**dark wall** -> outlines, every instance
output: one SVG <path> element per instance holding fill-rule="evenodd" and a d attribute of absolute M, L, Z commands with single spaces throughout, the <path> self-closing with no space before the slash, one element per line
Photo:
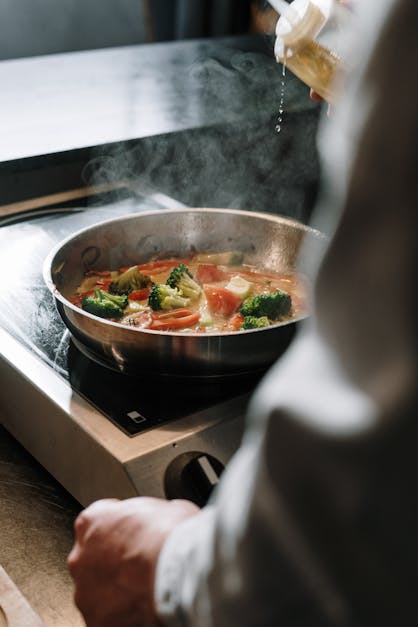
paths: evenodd
<path fill-rule="evenodd" d="M 65 52 L 135 44 L 144 42 L 219 36 L 249 32 L 250 24 L 250 10 L 251 0 L 0 0 L 0 60 Z"/>
<path fill-rule="evenodd" d="M 149 25 L 147 21 L 146 2 L 139 0 L 0 0 L 0 60 L 23 57 L 141 43 L 149 40 Z"/>
<path fill-rule="evenodd" d="M 250 25 L 250 8 L 251 0 L 170 0 L 148 0 L 153 27 L 153 33 L 156 40 L 168 40 L 228 35 L 248 32 Z"/>

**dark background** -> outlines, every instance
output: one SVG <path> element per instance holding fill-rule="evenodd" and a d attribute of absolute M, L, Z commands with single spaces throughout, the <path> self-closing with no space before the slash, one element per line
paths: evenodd
<path fill-rule="evenodd" d="M 271 32 L 276 16 L 265 0 L 0 0 L 0 60 L 99 48 L 170 40 L 234 35 L 252 32 Z"/>

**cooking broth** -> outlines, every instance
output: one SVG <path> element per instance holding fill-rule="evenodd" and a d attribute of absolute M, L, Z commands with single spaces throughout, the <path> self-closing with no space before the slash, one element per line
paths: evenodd
<path fill-rule="evenodd" d="M 209 254 L 196 254 L 185 259 L 167 258 L 116 270 L 89 271 L 71 299 L 72 303 L 93 314 L 133 328 L 186 333 L 228 333 L 263 327 L 303 317 L 308 313 L 306 280 L 298 273 L 281 273 L 245 264 L 241 253 L 228 252 Z M 111 304 L 120 308 L 118 312 Z"/>

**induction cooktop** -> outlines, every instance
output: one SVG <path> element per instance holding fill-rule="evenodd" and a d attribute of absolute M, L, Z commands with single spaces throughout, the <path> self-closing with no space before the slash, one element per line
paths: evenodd
<path fill-rule="evenodd" d="M 0 262 L 4 270 L 0 299 L 0 372 L 1 376 L 0 405 L 2 420 L 9 431 L 83 504 L 104 496 L 122 497 L 137 494 L 186 497 L 202 502 L 209 495 L 193 497 L 203 479 L 189 469 L 197 467 L 197 471 L 211 484 L 239 445 L 248 399 L 260 376 L 190 381 L 167 377 L 130 377 L 97 364 L 79 351 L 57 312 L 52 296 L 42 280 L 42 268 L 45 257 L 58 242 L 74 232 L 105 219 L 158 208 L 158 204 L 148 199 L 127 198 L 101 207 L 63 209 L 16 220 L 0 228 Z M 186 485 L 182 485 L 182 476 L 187 478 Z"/>

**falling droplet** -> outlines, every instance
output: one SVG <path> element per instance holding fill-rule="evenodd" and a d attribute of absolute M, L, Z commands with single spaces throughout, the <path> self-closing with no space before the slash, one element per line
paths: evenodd
<path fill-rule="evenodd" d="M 285 82 L 284 77 L 281 81 L 280 92 L 279 113 L 276 124 L 275 129 L 276 133 L 280 133 L 283 120 L 284 107 L 285 91 Z M 284 59 L 282 70 L 282 76 L 285 77 L 286 68 L 285 65 L 285 61 Z"/>

